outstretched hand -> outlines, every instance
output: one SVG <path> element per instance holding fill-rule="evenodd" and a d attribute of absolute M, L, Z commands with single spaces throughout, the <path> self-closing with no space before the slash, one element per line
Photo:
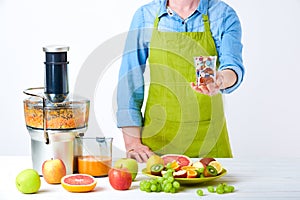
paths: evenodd
<path fill-rule="evenodd" d="M 222 88 L 223 83 L 224 79 L 224 78 L 221 72 L 217 72 L 216 75 L 216 81 L 214 83 L 210 83 L 206 85 L 200 85 L 199 87 L 192 82 L 191 82 L 190 86 L 191 84 L 192 89 L 199 93 L 211 96 L 218 94 Z"/>

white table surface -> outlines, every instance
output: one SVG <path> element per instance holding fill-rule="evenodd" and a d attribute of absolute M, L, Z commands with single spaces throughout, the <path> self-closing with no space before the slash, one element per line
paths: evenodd
<path fill-rule="evenodd" d="M 74 200 L 80 199 L 81 200 L 97 200 L 116 199 L 120 200 L 129 199 L 139 199 L 143 200 L 150 199 L 179 199 L 183 200 L 190 199 L 300 199 L 300 158 L 278 159 L 265 159 L 261 158 L 253 159 L 238 158 L 230 159 L 217 159 L 228 171 L 225 176 L 212 182 L 191 186 L 183 186 L 180 192 L 173 194 L 161 192 L 159 193 L 147 193 L 139 190 L 139 181 L 150 178 L 140 173 L 132 184 L 130 190 L 124 191 L 118 191 L 113 189 L 110 185 L 107 177 L 103 178 L 97 178 L 98 183 L 94 191 L 87 193 L 72 193 L 68 192 L 60 185 L 52 185 L 48 184 L 41 178 L 42 183 L 39 192 L 35 194 L 22 194 L 16 189 L 15 182 L 15 178 L 20 171 L 27 168 L 31 168 L 31 157 L 5 156 L 0 156 L 1 163 L 0 166 L 0 200 L 19 200 L 28 199 L 32 200 L 36 199 L 43 200 L 51 199 Z M 221 182 L 225 182 L 236 187 L 236 191 L 233 193 L 219 195 L 215 193 L 209 193 L 206 188 L 209 184 L 215 186 Z M 201 198 L 196 194 L 196 190 L 202 188 L 205 194 Z M 145 166 L 145 164 L 139 164 L 140 172 Z"/>

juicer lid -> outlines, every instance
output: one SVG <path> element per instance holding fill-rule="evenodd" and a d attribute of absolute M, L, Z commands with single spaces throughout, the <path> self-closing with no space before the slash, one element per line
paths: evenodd
<path fill-rule="evenodd" d="M 52 53 L 57 52 L 65 52 L 69 51 L 69 46 L 63 45 L 51 45 L 43 47 L 43 51 L 46 52 L 54 52 Z"/>
<path fill-rule="evenodd" d="M 68 106 L 73 105 L 90 103 L 90 100 L 87 98 L 83 96 L 81 96 L 77 94 L 70 93 L 66 99 L 62 102 L 56 103 L 54 103 L 48 100 L 45 95 L 42 91 L 45 88 L 43 87 L 38 87 L 34 88 L 28 88 L 22 92 L 28 96 L 24 99 L 24 103 L 34 103 L 42 106 L 43 100 L 44 98 L 45 102 L 45 104 L 48 108 L 49 107 Z"/>

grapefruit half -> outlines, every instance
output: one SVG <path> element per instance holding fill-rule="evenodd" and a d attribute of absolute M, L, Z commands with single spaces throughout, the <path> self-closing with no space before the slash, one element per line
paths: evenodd
<path fill-rule="evenodd" d="M 175 160 L 180 166 L 180 168 L 184 166 L 191 166 L 193 162 L 192 161 L 188 156 L 176 154 L 164 154 L 166 155 L 162 155 L 161 157 L 164 161 L 164 163 L 165 165 L 174 161 Z"/>
<path fill-rule="evenodd" d="M 63 188 L 70 192 L 87 192 L 92 191 L 95 187 L 97 183 L 97 182 L 94 177 L 86 174 L 70 174 L 72 175 L 67 175 L 62 178 L 61 181 Z"/>

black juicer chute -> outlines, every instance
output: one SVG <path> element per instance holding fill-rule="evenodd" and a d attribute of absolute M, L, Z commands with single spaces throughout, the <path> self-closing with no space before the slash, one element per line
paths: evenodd
<path fill-rule="evenodd" d="M 45 88 L 44 92 L 47 99 L 53 103 L 60 103 L 64 101 L 67 97 L 69 93 L 68 76 L 68 71 L 67 67 L 69 63 L 67 60 L 67 52 L 69 49 L 69 47 L 63 46 L 47 46 L 49 47 L 44 47 L 43 49 L 46 54 L 45 71 Z"/>

